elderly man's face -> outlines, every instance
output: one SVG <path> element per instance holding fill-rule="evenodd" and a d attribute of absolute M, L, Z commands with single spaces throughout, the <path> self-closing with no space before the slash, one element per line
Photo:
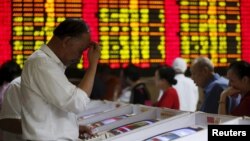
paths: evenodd
<path fill-rule="evenodd" d="M 191 75 L 191 77 L 194 81 L 196 85 L 202 88 L 206 87 L 205 86 L 206 78 L 206 74 L 204 68 L 199 68 L 197 64 L 193 64 L 190 69 Z"/>
<path fill-rule="evenodd" d="M 80 36 L 82 37 L 71 37 L 67 43 L 66 44 L 67 47 L 65 48 L 64 53 L 63 61 L 64 65 L 68 66 L 72 64 L 74 64 L 80 61 L 83 51 L 84 51 L 88 48 L 90 41 L 90 34 L 88 33 L 84 33 Z"/>

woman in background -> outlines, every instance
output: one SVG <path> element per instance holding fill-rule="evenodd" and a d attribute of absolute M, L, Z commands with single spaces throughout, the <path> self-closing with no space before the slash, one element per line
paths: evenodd
<path fill-rule="evenodd" d="M 124 91 L 122 96 L 121 94 L 120 100 L 124 102 L 128 102 L 132 104 L 139 104 L 146 105 L 150 105 L 151 101 L 150 96 L 150 94 L 146 85 L 145 82 L 142 81 L 141 78 L 139 71 L 140 71 L 139 68 L 131 64 L 130 63 L 123 71 L 124 77 L 126 82 L 129 86 L 130 89 L 127 88 L 127 92 L 125 91 Z M 129 92 L 130 90 L 130 94 Z"/>
<path fill-rule="evenodd" d="M 229 80 L 229 88 L 228 88 L 222 92 L 219 103 L 219 114 L 230 114 L 236 116 L 250 116 L 250 107 L 249 109 L 250 103 L 250 64 L 244 61 L 237 61 L 239 62 L 235 62 L 230 65 L 227 74 L 227 76 Z M 226 101 L 227 97 L 232 96 L 239 96 L 237 95 L 241 95 L 241 99 L 239 104 L 233 109 L 231 113 L 227 113 L 226 105 Z"/>
<path fill-rule="evenodd" d="M 155 82 L 157 87 L 163 91 L 164 91 L 163 95 L 159 101 L 156 105 L 158 107 L 164 107 L 168 108 L 175 109 L 179 110 L 179 100 L 176 89 L 171 86 L 174 85 L 178 82 L 177 81 L 174 77 L 175 77 L 175 71 L 170 67 L 162 67 L 158 69 L 157 69 L 155 73 Z"/>

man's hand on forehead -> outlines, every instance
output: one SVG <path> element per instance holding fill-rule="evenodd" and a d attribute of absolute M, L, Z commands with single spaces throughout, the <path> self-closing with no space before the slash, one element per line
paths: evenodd
<path fill-rule="evenodd" d="M 96 47 L 99 46 L 99 44 L 97 42 L 93 41 L 91 41 L 89 45 L 89 47 L 93 47 L 94 49 L 98 48 Z"/>

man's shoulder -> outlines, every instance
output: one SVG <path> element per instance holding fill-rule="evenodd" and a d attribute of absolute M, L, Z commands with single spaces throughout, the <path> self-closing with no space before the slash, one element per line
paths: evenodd
<path fill-rule="evenodd" d="M 47 63 L 50 61 L 48 61 L 49 59 L 46 54 L 39 50 L 36 51 L 26 60 L 25 65 L 34 66 L 39 66 Z"/>
<path fill-rule="evenodd" d="M 46 54 L 44 52 L 40 50 L 37 50 L 32 54 L 31 55 L 28 59 L 29 60 L 36 60 L 38 58 L 45 58 L 46 56 Z"/>
<path fill-rule="evenodd" d="M 21 77 L 20 76 L 18 77 L 13 80 L 12 80 L 10 84 L 14 84 L 14 85 L 22 83 L 21 82 Z"/>
<path fill-rule="evenodd" d="M 214 87 L 215 86 L 224 86 L 222 87 L 228 86 L 229 81 L 227 81 L 229 80 L 224 77 L 221 77 L 217 79 L 213 82 Z"/>
<path fill-rule="evenodd" d="M 229 80 L 228 79 L 224 77 L 219 75 L 220 74 L 215 73 L 217 74 L 214 74 L 214 77 L 213 81 L 211 81 L 209 85 L 212 87 L 213 87 L 224 86 L 222 87 L 228 86 Z"/>
<path fill-rule="evenodd" d="M 9 89 L 13 89 L 11 90 L 16 89 L 20 89 L 21 85 L 20 87 L 21 83 L 21 77 L 20 76 L 16 78 L 10 82 Z"/>

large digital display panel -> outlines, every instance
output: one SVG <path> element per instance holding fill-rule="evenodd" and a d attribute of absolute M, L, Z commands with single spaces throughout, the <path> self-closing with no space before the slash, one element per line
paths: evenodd
<path fill-rule="evenodd" d="M 142 68 L 147 68 L 156 66 L 160 64 L 171 64 L 174 59 L 179 56 L 185 58 L 189 63 L 198 56 L 202 55 L 211 58 L 216 67 L 226 67 L 231 61 L 243 59 L 250 62 L 249 52 L 250 54 L 250 29 L 248 26 L 250 23 L 250 13 L 248 9 L 250 5 L 247 0 L 11 0 L 3 0 L 0 4 L 0 37 L 0 64 L 9 59 L 13 59 L 22 66 L 29 55 L 33 52 L 38 49 L 52 37 L 52 32 L 57 24 L 67 18 L 75 18 L 84 19 L 90 26 L 92 39 L 99 42 L 102 47 L 100 59 L 100 63 L 104 63 L 109 64 L 111 68 L 122 68 L 132 63 Z M 80 69 L 87 68 L 88 64 L 86 52 L 84 52 L 81 60 L 75 67 Z"/>

